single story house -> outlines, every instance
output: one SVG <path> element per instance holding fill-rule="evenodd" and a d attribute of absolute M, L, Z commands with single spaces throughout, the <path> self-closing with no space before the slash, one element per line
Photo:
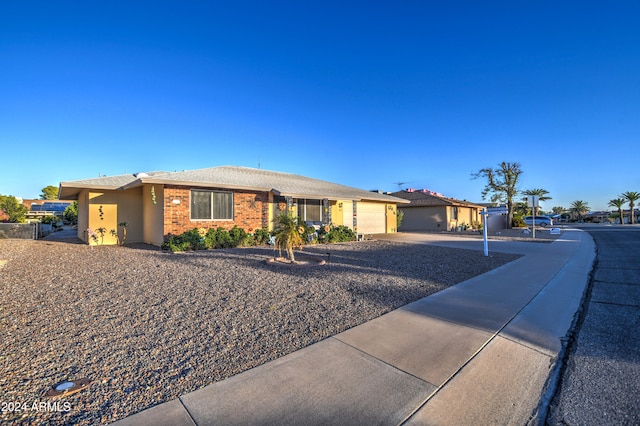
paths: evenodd
<path fill-rule="evenodd" d="M 399 230 L 408 232 L 417 231 L 455 231 L 460 227 L 483 223 L 480 212 L 485 208 L 481 205 L 446 197 L 441 194 L 426 190 L 419 190 L 409 189 L 391 193 L 390 195 L 407 200 L 410 204 L 403 204 L 398 206 L 404 215 Z"/>
<path fill-rule="evenodd" d="M 176 172 L 151 172 L 60 182 L 59 198 L 78 200 L 78 237 L 90 244 L 94 243 L 88 234 L 89 229 L 100 233 L 99 243 L 116 244 L 124 229 L 119 225 L 126 222 L 127 242 L 143 242 L 159 246 L 171 235 L 177 235 L 195 228 L 221 227 L 229 229 L 236 225 L 248 232 L 261 228 L 273 229 L 273 219 L 280 213 L 288 211 L 310 223 L 344 225 L 361 234 L 387 233 L 396 232 L 396 209 L 398 203 L 409 203 L 404 199 L 298 175 L 244 167 L 223 166 Z"/>

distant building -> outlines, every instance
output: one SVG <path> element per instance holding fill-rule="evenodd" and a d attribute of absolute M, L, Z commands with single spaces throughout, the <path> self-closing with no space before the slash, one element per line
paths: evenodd
<path fill-rule="evenodd" d="M 462 200 L 446 197 L 440 193 L 426 189 L 418 190 L 411 188 L 406 190 L 391 193 L 392 196 L 408 200 L 409 204 L 398 205 L 398 209 L 403 212 L 403 220 L 398 230 L 407 232 L 418 231 L 454 231 L 462 227 L 470 227 L 475 224 L 480 224 L 482 220 L 480 213 L 483 206 Z"/>

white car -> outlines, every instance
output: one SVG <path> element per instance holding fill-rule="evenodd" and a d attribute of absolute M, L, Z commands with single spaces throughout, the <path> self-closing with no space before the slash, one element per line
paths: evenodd
<path fill-rule="evenodd" d="M 527 216 L 523 219 L 526 225 L 531 226 L 535 224 L 535 226 L 539 226 L 543 227 L 552 226 L 553 224 L 553 219 L 549 217 L 545 216 L 535 216 L 535 221 L 533 216 Z"/>

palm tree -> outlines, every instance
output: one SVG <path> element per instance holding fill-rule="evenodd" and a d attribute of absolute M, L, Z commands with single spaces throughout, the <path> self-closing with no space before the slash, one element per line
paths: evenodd
<path fill-rule="evenodd" d="M 301 232 L 297 219 L 291 213 L 282 213 L 276 217 L 276 226 L 274 232 L 276 238 L 275 242 L 279 249 L 284 249 L 292 263 L 295 263 L 294 248 L 298 248 L 303 245 L 302 232 L 304 232 L 304 227 Z"/>
<path fill-rule="evenodd" d="M 545 201 L 552 199 L 553 198 L 546 195 L 550 193 L 544 189 L 540 188 L 535 188 L 537 189 L 531 189 L 523 191 L 523 195 L 530 196 L 538 196 L 538 199 L 540 202 Z M 538 216 L 538 206 L 535 206 L 533 212 L 534 216 Z M 527 197 L 525 197 L 523 201 L 527 201 Z"/>
<path fill-rule="evenodd" d="M 626 202 L 627 202 L 624 198 L 617 198 L 609 201 L 608 206 L 612 207 L 616 207 L 618 210 L 621 225 L 622 223 L 623 225 L 623 207 Z"/>
<path fill-rule="evenodd" d="M 588 213 L 590 210 L 590 208 L 587 203 L 581 200 L 575 200 L 571 205 L 570 210 L 573 214 L 577 215 L 579 221 L 582 220 L 584 214 Z"/>
<path fill-rule="evenodd" d="M 623 193 L 620 197 L 625 199 L 629 203 L 630 211 L 630 224 L 634 224 L 634 205 L 635 201 L 639 200 L 640 198 L 640 193 L 632 191 L 628 191 Z"/>

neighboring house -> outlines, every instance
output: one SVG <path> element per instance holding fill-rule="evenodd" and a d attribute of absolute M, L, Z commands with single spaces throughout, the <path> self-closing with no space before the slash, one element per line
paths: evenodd
<path fill-rule="evenodd" d="M 60 198 L 78 199 L 78 238 L 91 243 L 86 229 L 103 230 L 104 244 L 114 244 L 118 241 L 111 231 L 122 232 L 119 223 L 127 222 L 127 242 L 143 242 L 160 246 L 169 235 L 177 235 L 195 228 L 221 227 L 229 229 L 236 225 L 248 232 L 261 228 L 273 229 L 273 218 L 286 210 L 310 223 L 344 225 L 362 234 L 396 232 L 396 205 L 407 201 L 391 196 L 292 174 L 243 167 L 223 166 L 177 172 L 152 172 L 61 182 L 59 192 Z"/>
<path fill-rule="evenodd" d="M 26 199 L 21 202 L 28 210 L 27 215 L 26 213 L 27 220 L 32 219 L 40 220 L 43 216 L 57 216 L 62 217 L 65 210 L 73 201 L 67 200 L 53 200 L 31 199 Z"/>
<path fill-rule="evenodd" d="M 445 197 L 438 193 L 426 190 L 416 190 L 410 189 L 392 193 L 390 195 L 407 200 L 411 203 L 397 206 L 404 214 L 399 231 L 453 231 L 464 225 L 470 226 L 475 223 L 480 224 L 482 220 L 480 213 L 484 207 L 480 205 Z"/>

